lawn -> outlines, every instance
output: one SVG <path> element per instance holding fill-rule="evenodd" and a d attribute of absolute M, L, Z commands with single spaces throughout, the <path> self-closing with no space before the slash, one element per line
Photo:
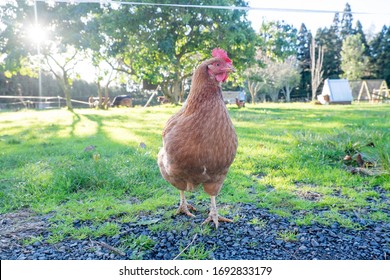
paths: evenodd
<path fill-rule="evenodd" d="M 111 109 L 107 111 L 88 109 L 76 109 L 74 113 L 64 110 L 0 112 L 0 213 L 7 213 L 26 208 L 41 214 L 52 213 L 50 242 L 55 243 L 69 237 L 78 239 L 118 235 L 118 222 L 138 221 L 140 216 L 173 215 L 179 201 L 179 192 L 162 179 L 156 161 L 157 154 L 161 145 L 161 131 L 166 121 L 180 107 L 164 106 L 151 108 Z M 389 221 L 390 161 L 390 105 L 357 104 L 348 106 L 320 106 L 298 103 L 294 104 L 263 104 L 239 109 L 232 106 L 229 110 L 239 138 L 238 152 L 217 202 L 221 207 L 221 214 L 234 219 L 246 219 L 231 211 L 234 205 L 241 203 L 252 204 L 286 218 L 298 225 L 310 225 L 314 222 L 329 225 L 336 221 L 343 227 L 358 229 L 362 226 L 350 217 L 355 216 L 376 221 Z M 208 205 L 209 197 L 200 189 L 187 197 L 196 206 L 200 204 Z M 150 230 L 162 230 L 170 226 L 162 222 L 149 224 Z M 90 222 L 94 227 L 77 226 L 79 221 Z M 207 216 L 207 207 L 201 208 L 200 215 Z M 262 223 L 260 218 L 247 223 Z M 359 166 L 359 156 L 365 162 Z M 348 154 L 352 160 L 343 160 Z M 280 238 L 290 238 L 287 233 Z"/>

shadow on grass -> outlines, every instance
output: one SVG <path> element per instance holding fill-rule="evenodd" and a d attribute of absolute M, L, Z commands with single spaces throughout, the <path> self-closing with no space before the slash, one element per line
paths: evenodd
<path fill-rule="evenodd" d="M 125 123 L 134 121 L 131 117 L 118 115 L 108 116 L 96 114 L 72 112 L 64 114 L 64 122 L 36 121 L 32 126 L 28 125 L 11 134 L 15 139 L 19 139 L 16 143 L 0 142 L 5 151 L 0 158 L 0 164 L 2 168 L 2 174 L 0 178 L 0 186 L 4 186 L 0 192 L 1 201 L 0 206 L 1 212 L 24 207 L 36 207 L 47 204 L 60 204 L 73 199 L 85 198 L 96 193 L 111 195 L 121 200 L 126 196 L 134 196 L 140 201 L 153 196 L 153 192 L 161 188 L 166 182 L 161 178 L 156 161 L 156 153 L 157 147 L 148 146 L 144 149 L 129 141 L 133 145 L 129 145 L 124 141 L 117 141 L 110 133 L 110 124 L 114 123 L 118 127 Z M 157 134 L 144 131 L 141 135 L 152 143 L 156 142 Z M 89 132 L 87 126 L 92 123 L 94 129 Z M 89 133 L 83 137 L 84 130 Z M 92 147 L 89 151 L 86 147 Z"/>

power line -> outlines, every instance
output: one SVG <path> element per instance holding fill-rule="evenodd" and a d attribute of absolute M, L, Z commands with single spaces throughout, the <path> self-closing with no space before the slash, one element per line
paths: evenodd
<path fill-rule="evenodd" d="M 143 6 L 167 7 L 180 8 L 191 8 L 214 9 L 234 10 L 255 11 L 275 12 L 292 13 L 325 13 L 330 14 L 339 13 L 343 13 L 343 11 L 331 10 L 300 9 L 274 8 L 256 7 L 244 6 L 228 6 L 206 5 L 180 4 L 169 4 L 157 3 L 143 2 L 125 1 L 103 0 L 35 0 L 41 2 L 57 2 L 79 4 L 87 3 L 104 4 L 122 5 Z M 350 12 L 351 14 L 362 15 L 390 15 L 390 12 L 375 13 L 369 12 Z"/>

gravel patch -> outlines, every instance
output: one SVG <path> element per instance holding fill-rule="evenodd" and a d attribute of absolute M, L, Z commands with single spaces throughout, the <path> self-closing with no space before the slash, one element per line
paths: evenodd
<path fill-rule="evenodd" d="M 0 215 L 0 259 L 21 260 L 103 260 L 140 259 L 151 260 L 184 259 L 190 247 L 198 248 L 200 252 L 206 252 L 203 257 L 209 259 L 233 260 L 237 259 L 302 260 L 386 260 L 390 259 L 390 223 L 361 220 L 359 216 L 352 217 L 354 221 L 360 222 L 362 230 L 355 230 L 341 227 L 336 221 L 329 227 L 316 223 L 309 226 L 297 226 L 286 219 L 250 204 L 241 204 L 234 206 L 241 218 L 233 223 L 221 223 L 219 229 L 203 227 L 204 230 L 193 231 L 206 219 L 207 212 L 198 212 L 196 218 L 192 219 L 183 215 L 168 217 L 152 215 L 145 215 L 136 223 L 120 223 L 113 218 L 111 222 L 117 222 L 120 228 L 120 234 L 109 237 L 105 236 L 93 239 L 77 240 L 67 239 L 57 244 L 48 244 L 50 220 L 51 215 L 37 216 L 27 210 L 16 213 Z M 170 230 L 151 230 L 150 226 L 161 223 L 170 223 Z M 33 236 L 42 236 L 39 240 L 24 246 L 22 240 Z M 91 226 L 90 222 L 77 221 L 77 226 Z"/>

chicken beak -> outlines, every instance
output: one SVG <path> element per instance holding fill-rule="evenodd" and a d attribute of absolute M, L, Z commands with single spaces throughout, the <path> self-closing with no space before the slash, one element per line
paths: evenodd
<path fill-rule="evenodd" d="M 236 72 L 236 69 L 232 66 L 230 66 L 224 69 L 226 72 Z"/>

